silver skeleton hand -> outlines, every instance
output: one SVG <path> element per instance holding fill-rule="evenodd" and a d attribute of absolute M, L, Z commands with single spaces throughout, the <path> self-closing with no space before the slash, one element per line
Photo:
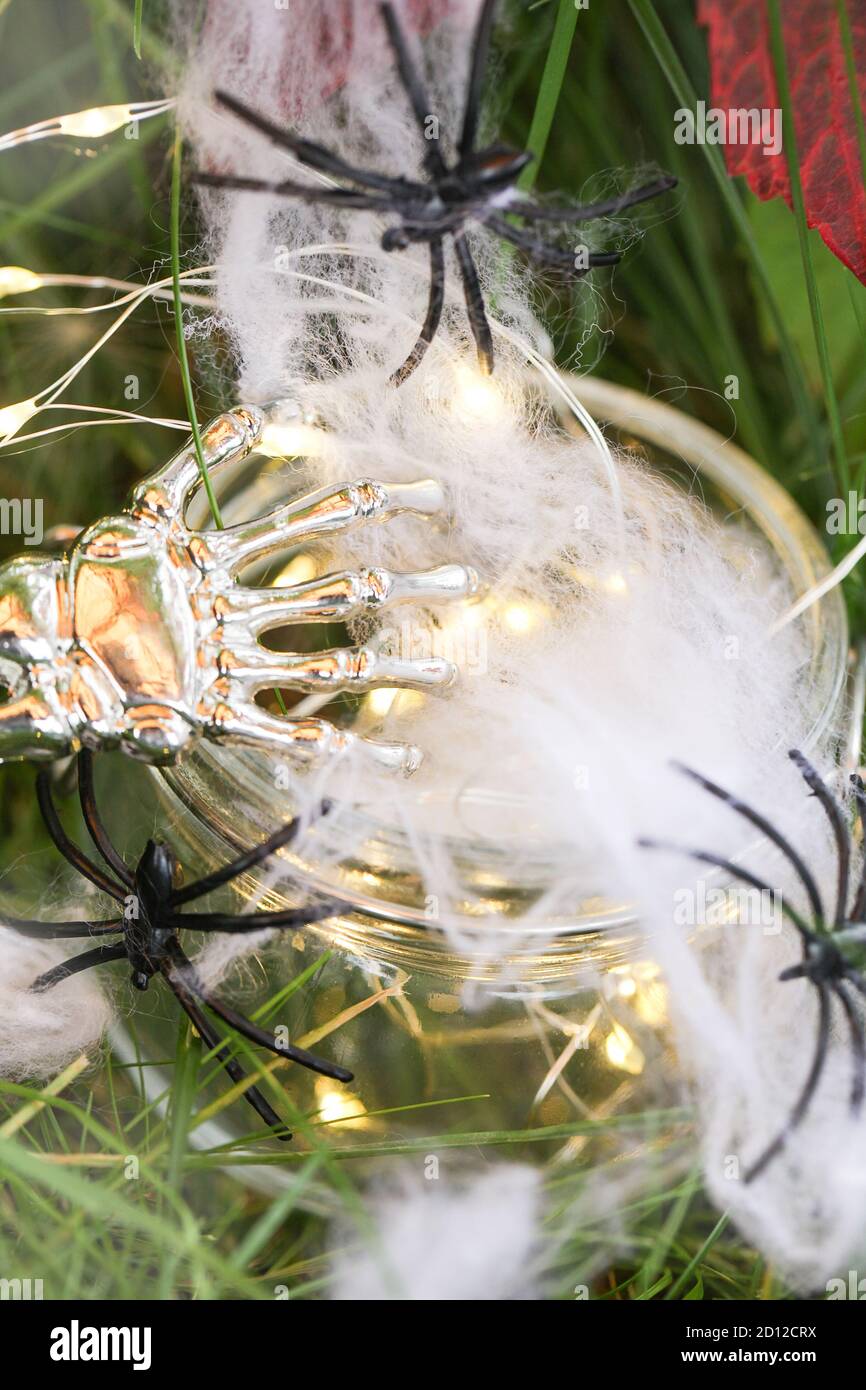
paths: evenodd
<path fill-rule="evenodd" d="M 119 747 L 133 757 L 152 763 L 172 762 L 202 737 L 262 747 L 301 759 L 335 756 L 360 743 L 378 764 L 409 773 L 421 758 L 414 747 L 362 739 L 322 719 L 272 716 L 255 703 L 256 692 L 275 685 L 309 691 L 368 690 L 380 685 L 427 689 L 447 687 L 456 669 L 443 659 L 399 660 L 363 645 L 302 654 L 268 651 L 255 640 L 266 631 L 295 622 L 341 621 L 403 601 L 429 603 L 463 598 L 474 592 L 478 580 L 473 570 L 456 564 L 402 575 L 378 567 L 330 574 L 302 584 L 260 589 L 239 587 L 236 577 L 245 567 L 278 552 L 406 512 L 432 516 L 444 506 L 441 488 L 432 480 L 393 485 L 364 479 L 309 494 L 256 520 L 217 531 L 189 529 L 185 520 L 186 505 L 201 480 L 191 440 L 170 462 L 135 489 L 128 509 L 83 531 L 63 560 L 30 553 L 0 567 L 0 679 L 10 696 L 0 707 L 0 759 L 57 759 L 84 745 L 93 749 Z M 270 412 L 244 405 L 217 417 L 203 432 L 204 457 L 211 475 L 244 457 L 260 443 Z"/>

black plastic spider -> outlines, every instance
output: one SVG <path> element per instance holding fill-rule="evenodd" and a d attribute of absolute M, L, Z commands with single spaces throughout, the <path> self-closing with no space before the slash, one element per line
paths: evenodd
<path fill-rule="evenodd" d="M 863 858 L 854 899 L 849 911 L 851 840 L 844 813 L 818 773 L 798 749 L 788 753 L 828 817 L 836 844 L 838 868 L 834 915 L 828 919 L 816 879 L 794 847 L 764 816 L 716 784 L 688 767 L 676 763 L 677 768 L 725 803 L 767 837 L 785 856 L 801 883 L 809 903 L 811 924 L 786 901 L 783 908 L 802 939 L 803 961 L 780 972 L 779 980 L 806 979 L 815 987 L 818 997 L 818 1030 L 812 1063 L 804 1084 L 782 1130 L 745 1172 L 744 1182 L 752 1182 L 779 1155 L 794 1130 L 801 1124 L 817 1089 L 829 1049 L 833 998 L 840 1003 L 850 1032 L 853 1072 L 849 1106 L 855 1119 L 861 1111 L 866 1090 L 866 1034 L 847 985 L 866 997 L 866 978 L 861 969 L 866 963 L 866 853 Z M 645 838 L 638 842 L 644 847 L 679 851 L 698 861 L 716 867 L 763 893 L 774 893 L 769 884 L 739 864 L 710 852 Z M 866 835 L 866 790 L 858 775 L 851 778 L 861 824 Z"/>
<path fill-rule="evenodd" d="M 216 1048 L 221 1039 L 199 1007 L 199 1003 L 252 1042 L 320 1074 L 345 1083 L 354 1080 L 351 1072 L 277 1038 L 210 995 L 181 947 L 178 932 L 184 928 L 206 932 L 250 933 L 271 927 L 294 928 L 333 916 L 340 908 L 331 901 L 278 912 L 258 912 L 241 917 L 216 913 L 182 913 L 182 908 L 261 863 L 296 836 L 300 821 L 288 822 L 262 843 L 218 870 L 186 886 L 174 887 L 181 866 L 169 846 L 149 839 L 134 871 L 127 866 L 109 839 L 95 804 L 92 754 L 85 749 L 78 754 L 78 787 L 85 823 L 94 843 L 113 876 L 91 861 L 65 834 L 53 800 L 48 771 L 41 771 L 36 778 L 37 801 L 48 832 L 58 850 L 86 879 L 125 907 L 123 917 L 107 921 L 71 921 L 56 923 L 20 920 L 3 914 L 0 923 L 28 936 L 43 939 L 121 936 L 121 941 L 99 945 L 48 970 L 31 984 L 31 990 L 42 993 L 75 974 L 101 964 L 126 959 L 132 968 L 132 984 L 144 992 L 155 974 L 161 974 L 208 1049 Z M 256 1086 L 248 1086 L 243 1095 L 279 1139 L 288 1140 L 291 1134 Z M 215 1054 L 235 1083 L 245 1080 L 245 1073 L 222 1047 Z"/>
<path fill-rule="evenodd" d="M 482 90 L 496 0 L 482 0 L 474 36 L 464 117 L 455 161 L 449 165 L 441 150 L 428 96 L 391 3 L 381 3 L 380 9 L 401 80 L 426 146 L 424 161 L 426 181 L 391 176 L 349 164 L 335 152 L 278 126 L 223 90 L 215 94 L 222 105 L 294 155 L 302 165 L 354 187 L 316 188 L 290 181 L 273 182 L 252 178 L 198 172 L 196 182 L 218 187 L 275 193 L 352 210 L 369 210 L 397 215 L 400 221 L 385 232 L 380 243 L 387 252 L 426 242 L 429 247 L 431 280 L 426 318 L 413 350 L 390 379 L 398 386 L 418 367 L 440 324 L 444 303 L 445 276 L 444 237 L 451 235 L 464 290 L 467 312 L 482 372 L 492 373 L 494 357 L 492 335 L 486 313 L 477 268 L 464 231 L 469 222 L 479 222 L 540 264 L 560 268 L 579 279 L 595 266 L 613 264 L 621 259 L 619 252 L 587 253 L 584 257 L 543 241 L 526 228 L 509 221 L 565 223 L 579 222 L 616 214 L 675 187 L 676 178 L 664 177 L 624 195 L 594 204 L 560 208 L 542 206 L 518 196 L 515 181 L 534 156 L 499 144 L 475 150 Z"/>

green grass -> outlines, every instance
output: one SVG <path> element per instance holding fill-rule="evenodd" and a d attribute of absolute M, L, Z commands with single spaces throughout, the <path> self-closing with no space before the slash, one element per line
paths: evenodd
<path fill-rule="evenodd" d="M 331 1222 L 347 1223 L 363 1247 L 381 1255 L 361 1196 L 371 1178 L 389 1179 L 434 1152 L 445 1164 L 519 1158 L 543 1169 L 550 1245 L 545 1273 L 551 1297 L 571 1299 L 581 1284 L 605 1299 L 777 1299 L 789 1294 L 709 1200 L 695 1172 L 688 1115 L 617 1112 L 603 1121 L 528 1113 L 518 1087 L 503 1080 L 529 1064 L 525 1045 L 493 1061 L 481 1047 L 419 1047 L 403 1029 L 397 1001 L 385 1001 L 330 1036 L 325 1046 L 355 1048 L 361 1086 L 370 1090 L 364 1129 L 325 1114 L 307 1079 L 277 1068 L 237 1038 L 230 1045 L 297 1130 L 292 1146 L 279 1146 L 251 1126 L 251 1112 L 163 994 L 135 1002 L 121 994 L 128 1037 L 47 1097 L 35 1085 L 0 1084 L 0 1275 L 43 1277 L 49 1297 L 272 1299 L 281 1284 L 295 1297 L 326 1298 L 332 1284 L 326 1233 Z M 594 171 L 657 164 L 682 180 L 669 215 L 646 214 L 650 227 L 603 291 L 616 332 L 606 336 L 602 313 L 585 297 L 546 300 L 563 364 L 583 358 L 612 380 L 668 398 L 740 442 L 784 483 L 821 528 L 827 497 L 866 478 L 866 292 L 805 226 L 781 48 L 775 45 L 796 209 L 761 204 L 727 175 L 719 148 L 675 145 L 673 111 L 709 94 L 704 40 L 683 0 L 635 0 L 578 11 L 566 0 L 525 7 L 501 56 L 503 135 L 539 156 L 527 181 L 577 201 Z M 81 375 L 73 400 L 123 407 L 127 379 L 138 378 L 140 411 L 173 418 L 206 419 L 231 399 L 218 342 L 206 351 L 181 335 L 177 276 L 196 251 L 194 214 L 182 195 L 180 146 L 168 118 L 143 124 L 137 141 L 112 136 L 88 156 L 50 141 L 0 158 L 0 262 L 128 279 L 173 274 L 176 303 L 145 306 Z M 4 129 L 93 103 L 154 96 L 149 62 L 166 57 L 162 0 L 77 0 L 34 5 L 15 0 L 0 11 L 0 123 Z M 43 496 L 47 523 L 88 522 L 115 509 L 131 486 L 176 448 L 178 437 L 154 426 L 111 426 L 0 451 L 0 496 Z M 249 1007 L 262 1017 L 289 1018 L 298 1032 L 324 1026 L 374 987 L 325 951 L 312 959 L 252 964 Z M 0 338 L 0 406 L 33 394 L 95 339 L 98 319 L 6 319 Z M 30 769 L 4 768 L 0 818 L 4 891 L 32 904 L 73 883 L 60 873 L 34 813 Z M 132 789 L 127 768 L 114 795 L 132 847 L 152 828 L 155 807 Z M 629 1236 L 620 1246 L 592 1194 L 614 1179 L 624 1185 L 617 1214 Z M 854 638 L 864 637 L 866 590 L 859 572 L 846 585 Z M 51 302 L 93 303 L 105 296 L 56 290 Z M 852 87 L 850 30 L 844 0 L 837 0 Z M 860 155 L 866 172 L 866 128 L 858 111 Z M 738 377 L 739 399 L 725 400 L 725 382 Z M 832 540 L 837 560 L 852 538 Z M 3 555 L 17 548 L 13 538 L 0 537 Z"/>

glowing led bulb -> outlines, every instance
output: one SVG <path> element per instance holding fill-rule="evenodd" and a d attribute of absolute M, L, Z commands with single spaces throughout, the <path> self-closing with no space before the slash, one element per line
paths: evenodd
<path fill-rule="evenodd" d="M 456 413 L 472 422 L 481 423 L 491 423 L 501 417 L 505 400 L 500 389 L 491 378 L 483 375 L 478 369 L 460 364 L 455 373 L 456 380 L 453 398 L 453 406 Z"/>
<path fill-rule="evenodd" d="M 31 399 L 12 404 L 4 408 L 0 408 L 0 440 L 7 440 L 15 435 L 22 426 L 36 413 L 38 406 L 36 398 Z"/>
<path fill-rule="evenodd" d="M 503 615 L 505 623 L 512 631 L 520 633 L 528 632 L 532 625 L 532 616 L 530 611 L 525 605 L 513 604 L 506 608 Z"/>
<path fill-rule="evenodd" d="M 613 1066 L 632 1075 L 639 1075 L 644 1068 L 645 1060 L 644 1055 L 625 1028 L 615 1022 L 605 1041 L 605 1049 L 608 1059 Z"/>
<path fill-rule="evenodd" d="M 43 277 L 23 267 L 11 265 L 0 267 L 0 299 L 6 296 L 30 292 L 41 287 L 43 283 Z"/>
<path fill-rule="evenodd" d="M 371 713 L 377 717 L 382 718 L 388 713 L 399 692 L 395 689 L 381 688 L 371 692 L 367 698 L 367 704 Z"/>
<path fill-rule="evenodd" d="M 321 1079 L 316 1082 L 316 1097 L 318 1108 L 318 1117 L 322 1122 L 330 1123 L 363 1118 L 365 1114 L 365 1107 L 359 1098 L 336 1088 L 326 1080 Z"/>
<path fill-rule="evenodd" d="M 108 105 L 66 114 L 58 118 L 58 133 L 85 138 L 100 138 L 119 129 L 133 120 L 133 113 L 129 105 Z"/>
<path fill-rule="evenodd" d="M 501 617 L 504 624 L 510 631 L 516 634 L 526 634 L 535 629 L 545 614 L 545 610 L 542 605 L 526 600 L 506 601 L 501 607 Z"/>

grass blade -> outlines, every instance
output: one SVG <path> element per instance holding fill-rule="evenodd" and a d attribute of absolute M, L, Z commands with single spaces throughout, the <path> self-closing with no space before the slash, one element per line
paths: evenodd
<path fill-rule="evenodd" d="M 559 0 L 559 5 L 526 146 L 534 157 L 521 176 L 518 187 L 527 191 L 533 186 L 543 158 L 561 91 L 576 25 L 578 11 L 573 0 Z"/>
<path fill-rule="evenodd" d="M 170 229 L 174 308 L 178 354 L 186 407 L 191 427 L 198 465 L 212 515 L 218 528 L 222 529 L 223 525 L 221 515 L 205 460 L 193 394 L 186 342 L 183 329 L 183 317 L 180 278 L 180 203 L 182 140 L 179 130 L 175 134 L 172 165 Z"/>

